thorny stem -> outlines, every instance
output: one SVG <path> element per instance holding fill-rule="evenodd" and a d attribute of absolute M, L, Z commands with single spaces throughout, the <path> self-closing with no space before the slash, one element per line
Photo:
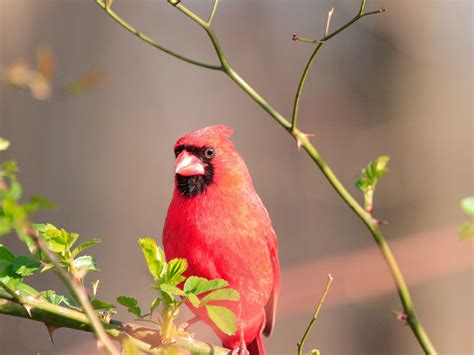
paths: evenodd
<path fill-rule="evenodd" d="M 38 248 L 44 253 L 47 258 L 54 266 L 56 271 L 63 282 L 79 303 L 90 321 L 92 329 L 93 329 L 98 339 L 105 348 L 109 354 L 116 355 L 120 354 L 113 344 L 105 331 L 103 326 L 89 300 L 87 292 L 82 285 L 80 280 L 68 274 L 56 257 L 48 248 L 38 234 L 39 233 L 29 226 L 28 232 L 29 236 L 34 240 Z"/>
<path fill-rule="evenodd" d="M 36 297 L 15 295 L 14 297 L 8 293 L 2 293 L 0 288 L 0 314 L 8 315 L 30 319 L 49 325 L 91 332 L 93 331 L 89 318 L 81 312 L 68 308 L 50 303 Z M 107 334 L 117 341 L 121 341 L 127 338 L 141 353 L 152 354 L 163 354 L 163 346 L 157 330 L 155 329 L 135 324 L 113 320 L 108 323 L 102 323 Z M 194 354 L 200 354 L 227 355 L 231 352 L 221 347 L 215 346 L 195 339 L 176 337 L 173 342 L 172 347 Z M 29 307 L 29 312 L 25 309 L 25 305 Z"/>
<path fill-rule="evenodd" d="M 299 343 L 297 343 L 298 353 L 298 355 L 302 355 L 305 343 L 308 336 L 311 331 L 313 326 L 317 319 L 321 308 L 324 301 L 332 284 L 333 280 L 332 274 L 328 274 L 328 278 L 327 283 L 325 288 L 311 320 L 308 325 Z"/>
<path fill-rule="evenodd" d="M 426 354 L 437 354 L 435 349 L 421 324 L 417 319 L 413 303 L 406 283 L 395 259 L 379 228 L 378 223 L 355 199 L 346 189 L 309 140 L 307 135 L 298 129 L 296 123 L 298 107 L 303 86 L 312 64 L 320 48 L 328 41 L 363 17 L 382 12 L 386 10 L 382 9 L 364 13 L 365 5 L 365 0 L 361 1 L 359 12 L 345 24 L 319 40 L 313 40 L 318 45 L 313 52 L 307 64 L 300 80 L 295 98 L 293 117 L 291 123 L 275 109 L 242 78 L 229 64 L 211 25 L 205 21 L 181 4 L 168 0 L 174 6 L 201 26 L 207 33 L 213 45 L 220 62 L 221 66 L 213 69 L 221 70 L 227 75 L 245 92 L 299 142 L 338 194 L 363 222 L 369 230 L 378 245 L 394 279 L 409 325 L 418 341 Z M 102 0 L 96 0 L 100 6 Z"/>

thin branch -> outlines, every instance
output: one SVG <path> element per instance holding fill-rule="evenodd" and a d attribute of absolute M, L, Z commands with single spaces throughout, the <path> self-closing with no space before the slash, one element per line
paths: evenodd
<path fill-rule="evenodd" d="M 109 7 L 108 8 L 103 0 L 96 0 L 96 3 L 113 19 L 125 29 L 139 38 L 150 45 L 172 56 L 188 63 L 209 69 L 214 70 L 221 70 L 223 69 L 219 66 L 214 65 L 198 61 L 177 53 L 157 43 L 149 37 L 140 32 L 134 28 L 130 25 L 118 15 Z"/>
<path fill-rule="evenodd" d="M 0 281 L 0 286 L 14 299 L 18 301 L 20 300 L 19 295 L 18 295 L 7 285 L 2 281 Z"/>
<path fill-rule="evenodd" d="M 172 0 L 168 0 L 169 4 L 170 3 L 176 8 L 183 13 L 188 17 L 201 26 L 201 27 L 206 28 L 210 27 L 210 24 L 209 24 L 191 10 L 179 2 L 176 3 Z"/>
<path fill-rule="evenodd" d="M 209 17 L 207 22 L 209 26 L 211 26 L 216 12 L 219 0 L 214 0 L 213 6 Z"/>
<path fill-rule="evenodd" d="M 55 254 L 51 252 L 37 232 L 32 227 L 28 227 L 28 234 L 35 242 L 38 248 L 44 253 L 47 258 L 54 266 L 56 271 L 63 282 L 67 287 L 71 293 L 78 301 L 90 321 L 92 327 L 97 336 L 98 339 L 103 345 L 109 354 L 118 355 L 120 354 L 113 344 L 104 330 L 103 326 L 89 300 L 88 294 L 79 280 L 70 276 L 58 260 Z"/>
<path fill-rule="evenodd" d="M 325 299 L 332 284 L 333 280 L 332 274 L 328 274 L 328 278 L 325 289 L 323 293 L 317 306 L 313 316 L 306 329 L 300 341 L 297 345 L 298 349 L 298 355 L 302 355 L 302 352 L 307 338 L 312 329 L 312 328 L 318 317 L 320 310 Z"/>
<path fill-rule="evenodd" d="M 363 13 L 365 5 L 365 1 L 362 1 L 359 13 L 349 21 L 331 33 L 327 35 L 332 14 L 332 9 L 328 14 L 326 29 L 326 33 L 323 38 L 316 40 L 308 39 L 297 35 L 293 35 L 293 40 L 297 40 L 308 43 L 318 43 L 318 44 L 312 53 L 305 67 L 299 82 L 298 85 L 293 105 L 291 129 L 291 133 L 294 134 L 297 127 L 297 119 L 301 94 L 303 90 L 306 78 L 319 51 L 324 44 L 328 41 L 363 17 L 366 16 L 383 12 L 386 9 L 381 9 L 367 13 Z"/>

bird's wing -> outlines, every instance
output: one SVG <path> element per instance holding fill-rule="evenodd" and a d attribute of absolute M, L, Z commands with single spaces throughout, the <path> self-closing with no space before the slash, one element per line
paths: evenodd
<path fill-rule="evenodd" d="M 269 249 L 272 262 L 274 277 L 273 288 L 271 293 L 270 298 L 265 307 L 265 326 L 263 330 L 263 334 L 267 337 L 271 335 L 275 321 L 276 309 L 278 298 L 280 291 L 280 267 L 279 262 L 277 241 L 275 233 L 272 227 L 271 231 L 272 233 L 266 237 L 267 243 Z"/>

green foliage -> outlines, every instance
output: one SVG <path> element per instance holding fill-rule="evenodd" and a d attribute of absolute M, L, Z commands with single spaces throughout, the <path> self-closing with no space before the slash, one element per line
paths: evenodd
<path fill-rule="evenodd" d="M 384 175 L 389 171 L 388 164 L 390 158 L 387 156 L 381 156 L 372 162 L 370 162 L 366 168 L 362 169 L 362 174 L 358 176 L 355 182 L 355 186 L 364 193 L 365 208 L 368 212 L 372 212 L 373 204 L 373 194 L 375 190 L 376 185 L 380 178 Z"/>
<path fill-rule="evenodd" d="M 138 318 L 151 317 L 158 307 L 162 306 L 160 327 L 162 336 L 171 338 L 176 335 L 179 331 L 173 322 L 178 315 L 180 307 L 185 301 L 197 308 L 205 305 L 208 316 L 222 332 L 230 335 L 236 333 L 236 315 L 229 309 L 220 305 L 208 304 L 217 301 L 239 301 L 239 294 L 236 290 L 227 288 L 228 282 L 220 279 L 212 280 L 195 276 L 187 278 L 183 275 L 187 269 L 187 263 L 185 259 L 177 258 L 167 261 L 164 252 L 152 238 L 145 238 L 138 241 L 143 253 L 149 270 L 154 280 L 153 289 L 159 291 L 160 295 L 154 299 L 150 306 L 150 314 L 143 315 L 136 299 L 126 296 L 119 296 L 116 300 Z"/>
<path fill-rule="evenodd" d="M 459 228 L 458 232 L 461 239 L 474 239 L 474 196 L 464 198 L 461 202 L 461 208 L 465 214 L 469 217 L 469 220 L 464 222 Z"/>
<path fill-rule="evenodd" d="M 15 161 L 8 161 L 0 165 L 0 236 L 14 231 L 27 246 L 31 255 L 16 255 L 4 245 L 0 243 L 0 298 L 14 298 L 14 294 L 20 296 L 32 296 L 55 305 L 64 305 L 72 309 L 82 312 L 82 308 L 74 297 L 58 294 L 54 290 L 38 291 L 24 282 L 25 278 L 55 268 L 47 256 L 38 246 L 44 244 L 55 256 L 70 277 L 83 283 L 87 272 L 98 271 L 95 257 L 81 254 L 101 241 L 94 238 L 78 244 L 79 234 L 70 232 L 51 224 L 30 224 L 30 216 L 39 209 L 53 207 L 52 203 L 39 196 L 33 197 L 25 203 L 19 202 L 24 192 L 16 177 L 18 167 Z M 149 314 L 143 314 L 136 298 L 125 296 L 117 297 L 117 301 L 136 317 L 142 319 L 148 315 L 151 322 L 153 314 L 161 307 L 159 327 L 164 341 L 183 332 L 174 323 L 182 305 L 187 302 L 196 308 L 204 306 L 209 317 L 225 334 L 235 334 L 237 318 L 229 308 L 214 303 L 221 301 L 238 301 L 239 293 L 235 290 L 228 288 L 228 282 L 220 279 L 212 280 L 194 276 L 187 278 L 184 274 L 188 267 L 186 259 L 177 258 L 167 261 L 163 250 L 150 238 L 145 238 L 138 241 L 144 255 L 148 269 L 154 280 L 151 287 L 158 291 L 158 296 L 151 302 Z M 92 281 L 90 302 L 102 321 L 109 322 L 115 312 L 115 305 L 97 298 L 99 280 Z M 0 138 L 0 151 L 8 148 L 9 143 Z"/>
<path fill-rule="evenodd" d="M 0 282 L 13 291 L 18 292 L 18 294 L 26 296 L 39 294 L 40 293 L 24 283 L 24 277 L 33 275 L 40 267 L 38 260 L 28 256 L 16 256 L 4 245 L 0 243 Z"/>
<path fill-rule="evenodd" d="M 355 185 L 360 191 L 365 192 L 370 190 L 374 190 L 377 183 L 379 179 L 389 171 L 388 166 L 387 166 L 390 158 L 387 156 L 381 156 L 374 161 L 370 162 L 366 168 L 362 169 L 362 174 L 358 176 Z"/>
<path fill-rule="evenodd" d="M 118 297 L 117 298 L 117 302 L 122 305 L 126 307 L 129 312 L 133 314 L 138 318 L 142 318 L 142 315 L 140 307 L 138 306 L 138 302 L 135 298 L 126 296 L 120 296 Z"/>
<path fill-rule="evenodd" d="M 218 327 L 222 332 L 228 335 L 231 335 L 235 334 L 236 328 L 236 318 L 232 311 L 225 307 L 212 305 L 205 305 L 209 317 Z"/>
<path fill-rule="evenodd" d="M 45 242 L 49 250 L 55 253 L 58 259 L 61 263 L 71 274 L 80 279 L 84 277 L 87 272 L 92 271 L 97 271 L 96 260 L 91 256 L 86 255 L 82 256 L 78 256 L 78 254 L 100 242 L 98 239 L 92 239 L 81 244 L 75 248 L 72 249 L 79 237 L 79 234 L 69 232 L 64 229 L 60 229 L 51 224 L 35 224 L 34 227 Z M 52 268 L 53 266 L 47 259 L 45 256 L 40 253 L 44 262 L 42 272 Z"/>

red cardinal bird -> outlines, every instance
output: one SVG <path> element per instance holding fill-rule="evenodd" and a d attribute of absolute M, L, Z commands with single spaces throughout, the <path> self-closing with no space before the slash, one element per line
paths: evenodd
<path fill-rule="evenodd" d="M 237 332 L 230 337 L 219 330 L 207 316 L 205 310 L 189 306 L 193 312 L 211 326 L 222 341 L 223 345 L 240 354 L 265 355 L 262 337 L 262 333 L 267 336 L 271 334 L 275 319 L 276 306 L 280 288 L 280 273 L 277 240 L 267 211 L 255 190 L 245 162 L 229 139 L 232 134 L 232 129 L 226 126 L 212 126 L 191 133 L 180 138 L 175 145 L 174 149 L 176 157 L 174 194 L 169 207 L 163 231 L 163 243 L 167 258 L 186 258 L 188 262 L 187 275 L 201 276 L 210 279 L 226 279 L 230 287 L 240 292 L 240 300 L 223 302 L 225 306 L 231 309 L 237 316 Z"/>

